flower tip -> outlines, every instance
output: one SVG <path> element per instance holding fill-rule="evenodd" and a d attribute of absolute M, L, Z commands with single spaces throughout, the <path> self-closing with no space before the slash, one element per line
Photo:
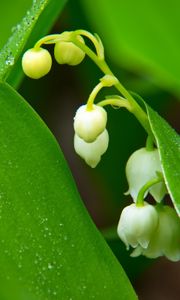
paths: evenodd
<path fill-rule="evenodd" d="M 149 244 L 149 240 L 146 240 L 142 238 L 139 238 L 138 241 L 139 245 L 144 249 L 148 249 L 147 248 Z"/>
<path fill-rule="evenodd" d="M 130 194 L 129 188 L 127 191 L 123 193 L 125 196 L 126 194 L 126 196 Z"/>
<path fill-rule="evenodd" d="M 105 129 L 102 134 L 99 135 L 95 141 L 91 143 L 87 143 L 76 134 L 75 133 L 74 140 L 74 148 L 77 154 L 83 158 L 88 165 L 92 168 L 95 168 L 100 161 L 101 160 L 101 156 L 104 154 L 108 147 L 109 138 L 107 130 Z"/>

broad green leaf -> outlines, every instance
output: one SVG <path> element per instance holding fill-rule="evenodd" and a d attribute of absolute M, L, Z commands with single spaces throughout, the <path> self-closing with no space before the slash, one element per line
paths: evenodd
<path fill-rule="evenodd" d="M 55 2 L 57 1 L 49 0 L 34 0 L 31 7 L 26 13 L 21 22 L 17 24 L 14 28 L 13 33 L 6 43 L 2 49 L 0 53 L 0 79 L 6 79 L 15 62 L 19 56 L 26 42 L 32 31 L 34 26 L 36 23 L 38 19 L 42 14 L 48 4 L 49 4 L 51 9 L 51 2 Z M 43 23 L 38 26 L 36 30 L 36 37 L 40 34 L 44 33 L 44 31 L 46 31 L 46 25 L 44 25 L 45 20 L 44 22 L 44 17 L 43 19 Z M 47 27 L 49 30 L 49 25 L 51 22 L 51 18 L 54 22 L 54 18 L 51 16 L 50 21 L 47 21 Z M 64 0 L 58 2 L 61 8 L 64 3 Z M 46 11 L 46 19 L 48 19 L 48 16 Z M 45 26 L 45 29 L 41 30 L 43 26 Z M 54 7 L 58 7 L 55 4 Z M 40 30 L 39 34 L 38 30 Z"/>
<path fill-rule="evenodd" d="M 178 214 L 180 215 L 180 187 L 179 189 L 180 183 L 180 137 L 171 127 L 167 122 L 148 106 L 146 106 L 151 127 L 155 137 L 159 151 L 164 175 L 168 190 Z"/>
<path fill-rule="evenodd" d="M 6 84 L 0 83 L 0 139 L 1 143 L 0 152 L 0 262 L 1 269 L 0 278 L 0 299 L 15 300 L 92 299 L 137 299 L 124 272 L 91 220 L 79 197 L 77 190 L 65 161 L 57 143 L 48 129 L 37 115 L 21 96 Z"/>
<path fill-rule="evenodd" d="M 179 57 L 180 49 L 180 20 L 179 16 L 180 6 L 180 2 L 176 0 L 168 1 L 158 0 L 147 1 L 139 0 L 123 0 L 119 1 L 115 0 L 109 1 L 100 0 L 95 3 L 90 0 L 79 0 L 84 11 L 91 26 L 91 30 L 97 32 L 101 37 L 105 45 L 106 53 L 118 64 L 123 65 L 131 70 L 139 71 L 143 74 L 145 73 L 152 76 L 155 81 L 167 89 L 180 93 L 180 61 Z"/>

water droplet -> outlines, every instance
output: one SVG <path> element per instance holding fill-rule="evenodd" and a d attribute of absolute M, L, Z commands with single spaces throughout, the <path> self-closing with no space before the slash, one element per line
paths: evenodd
<path fill-rule="evenodd" d="M 51 289 L 49 289 L 47 290 L 48 294 L 51 294 Z"/>
<path fill-rule="evenodd" d="M 48 221 L 48 218 L 42 218 L 41 222 L 39 223 L 42 224 Z"/>
<path fill-rule="evenodd" d="M 11 55 L 9 55 L 6 57 L 5 64 L 10 66 L 14 65 L 15 60 L 13 56 Z"/>
<path fill-rule="evenodd" d="M 50 263 L 48 263 L 48 268 L 49 270 L 53 269 L 53 265 Z"/>
<path fill-rule="evenodd" d="M 18 265 L 18 268 L 22 268 L 22 264 L 20 262 Z"/>
<path fill-rule="evenodd" d="M 18 31 L 19 30 L 21 29 L 21 25 L 19 24 L 18 23 L 16 27 Z"/>

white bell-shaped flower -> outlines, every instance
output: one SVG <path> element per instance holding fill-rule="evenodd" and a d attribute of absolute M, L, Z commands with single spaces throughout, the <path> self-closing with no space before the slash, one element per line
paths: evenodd
<path fill-rule="evenodd" d="M 168 206 L 164 206 L 156 211 L 158 211 L 159 220 L 157 228 L 147 248 L 145 249 L 144 249 L 140 246 L 135 249 L 131 255 L 131 256 L 135 257 L 141 255 L 143 255 L 149 258 L 156 258 L 160 256 L 166 256 L 169 260 L 174 261 L 179 261 L 180 259 L 180 220 L 176 213 L 174 209 L 173 209 Z"/>
<path fill-rule="evenodd" d="M 155 172 L 162 172 L 162 171 L 159 154 L 157 149 L 156 149 L 149 151 L 145 148 L 141 148 L 133 153 L 130 157 L 126 165 L 126 175 L 129 186 L 129 190 L 128 190 L 127 194 L 130 194 L 134 200 L 135 202 L 137 199 L 137 197 L 140 190 L 147 182 L 157 177 L 157 173 Z M 161 182 L 156 184 L 149 188 L 149 189 L 145 195 L 146 196 L 148 192 L 152 195 L 157 202 L 160 202 L 164 196 L 167 192 L 164 182 Z"/>
<path fill-rule="evenodd" d="M 87 164 L 93 168 L 95 168 L 99 162 L 101 158 L 102 154 L 104 154 L 106 151 L 108 147 L 109 137 L 107 130 L 105 129 L 97 138 L 94 142 L 90 143 L 85 142 L 84 140 L 80 138 L 77 134 L 75 134 L 74 139 L 74 147 L 77 154 L 86 161 Z"/>
<path fill-rule="evenodd" d="M 101 107 L 93 104 L 93 108 L 90 110 L 87 109 L 87 105 L 82 105 L 77 111 L 75 116 L 74 119 L 74 129 L 76 134 L 82 139 L 86 142 L 90 143 L 96 140 L 97 137 L 105 130 L 107 121 L 107 114 L 104 108 Z"/>
<path fill-rule="evenodd" d="M 143 206 L 137 206 L 134 203 L 124 208 L 121 214 L 120 219 L 118 225 L 117 232 L 120 238 L 125 244 L 128 250 L 130 245 L 134 248 L 138 246 L 139 244 L 142 248 L 146 249 L 147 248 L 152 237 L 155 231 L 158 224 L 158 214 L 155 208 L 151 205 L 145 202 Z"/>
<path fill-rule="evenodd" d="M 36 49 L 32 48 L 32 49 L 27 50 L 24 54 L 22 58 L 22 67 L 25 74 L 29 77 L 33 79 L 38 79 L 44 76 L 50 71 L 52 64 L 52 59 L 50 54 L 48 51 L 48 50 L 42 48 Z"/>

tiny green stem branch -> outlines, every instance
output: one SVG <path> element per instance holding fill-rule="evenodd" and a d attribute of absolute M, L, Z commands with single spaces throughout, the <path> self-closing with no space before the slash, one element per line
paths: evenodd
<path fill-rule="evenodd" d="M 128 102 L 128 101 L 120 99 L 106 99 L 104 100 L 103 100 L 97 103 L 97 105 L 102 106 L 102 107 L 108 105 L 110 105 L 121 108 L 122 107 L 126 108 L 126 109 L 130 110 L 130 106 Z"/>
<path fill-rule="evenodd" d="M 147 190 L 152 186 L 158 183 L 163 181 L 163 177 L 158 174 L 158 177 L 155 178 L 147 182 L 140 190 L 138 194 L 137 200 L 136 202 L 136 206 L 143 206 L 144 204 L 144 197 Z"/>
<path fill-rule="evenodd" d="M 146 149 L 147 151 L 151 151 L 154 150 L 154 142 L 152 138 L 150 137 L 152 136 L 148 136 L 146 142 Z"/>
<path fill-rule="evenodd" d="M 77 30 L 72 33 L 74 34 L 84 36 L 88 38 L 93 43 L 97 53 L 97 55 L 100 59 L 104 59 L 104 50 L 103 45 L 99 43 L 95 36 L 89 32 L 85 30 Z"/>
<path fill-rule="evenodd" d="M 98 92 L 103 88 L 103 84 L 101 81 L 100 84 L 99 82 L 97 86 L 96 84 L 96 86 L 92 91 L 88 99 L 87 104 L 87 110 L 90 110 L 88 111 L 92 110 L 94 101 L 96 96 L 97 96 Z"/>
<path fill-rule="evenodd" d="M 61 34 L 51 34 L 53 35 L 49 35 L 44 37 L 37 41 L 38 42 L 34 45 L 34 49 L 38 50 L 41 46 L 43 44 L 52 44 L 58 41 L 59 39 L 60 41 Z"/>

